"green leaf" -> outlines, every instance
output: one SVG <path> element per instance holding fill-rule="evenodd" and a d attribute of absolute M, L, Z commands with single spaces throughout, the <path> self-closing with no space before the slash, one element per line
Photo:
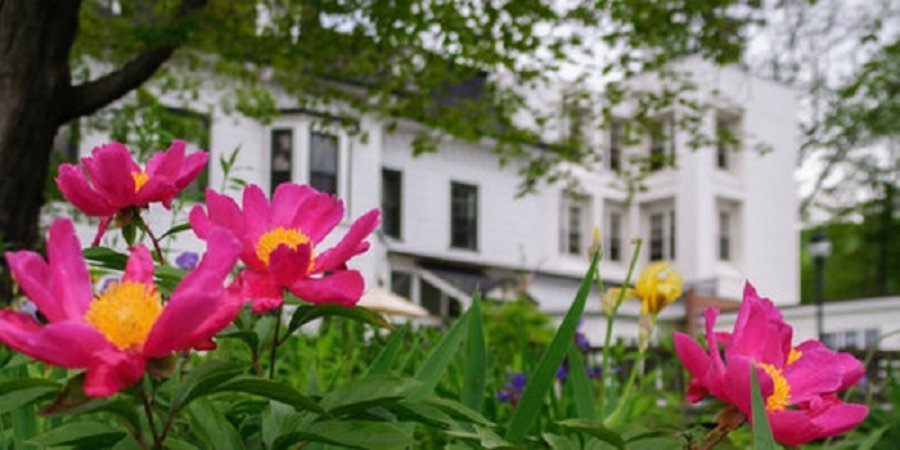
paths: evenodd
<path fill-rule="evenodd" d="M 124 431 L 104 423 L 81 421 L 62 425 L 28 440 L 29 444 L 36 445 L 41 447 L 72 446 L 92 448 L 100 448 L 109 447 L 121 440 L 128 434 Z"/>
<path fill-rule="evenodd" d="M 191 229 L 191 226 L 188 222 L 183 224 L 175 225 L 160 236 L 159 236 L 158 240 L 161 241 L 165 238 L 172 235 L 178 234 Z"/>
<path fill-rule="evenodd" d="M 313 423 L 298 430 L 290 432 L 278 438 L 275 442 L 274 449 L 278 450 L 292 448 L 295 444 L 306 441 L 320 442 L 354 448 L 382 450 L 406 448 L 414 444 L 412 433 L 394 424 L 383 422 L 355 421 L 323 421 Z"/>
<path fill-rule="evenodd" d="M 325 395 L 320 403 L 321 407 L 336 415 L 368 408 L 372 406 L 402 399 L 407 397 L 419 389 L 422 385 L 418 380 L 385 375 L 376 375 L 346 385 Z"/>
<path fill-rule="evenodd" d="M 363 378 L 388 373 L 392 367 L 401 348 L 403 342 L 408 332 L 408 327 L 402 327 L 393 332 L 390 338 L 372 363 Z"/>
<path fill-rule="evenodd" d="M 585 433 L 613 446 L 618 449 L 624 449 L 626 444 L 620 435 L 616 432 L 604 426 L 602 422 L 598 421 L 578 419 L 566 419 L 556 423 L 566 429 Z"/>
<path fill-rule="evenodd" d="M 591 291 L 593 283 L 593 275 L 596 269 L 599 256 L 599 251 L 594 257 L 572 304 L 552 340 L 533 373 L 529 376 L 524 393 L 510 420 L 505 439 L 513 443 L 521 443 L 543 407 L 544 398 L 551 387 L 557 370 L 572 344 L 579 320 L 584 310 L 587 298 Z"/>
<path fill-rule="evenodd" d="M 483 427 L 476 426 L 474 431 L 460 429 L 456 429 L 445 431 L 445 434 L 461 439 L 469 441 L 477 445 L 477 448 L 490 449 L 517 449 L 526 447 L 514 445 L 505 440 L 493 431 Z"/>
<path fill-rule="evenodd" d="M 120 253 L 109 248 L 103 247 L 91 247 L 83 249 L 83 254 L 86 260 L 93 262 L 105 268 L 120 270 L 124 270 L 128 257 L 126 254 Z"/>
<path fill-rule="evenodd" d="M 471 307 L 452 325 L 419 368 L 416 374 L 416 379 L 420 380 L 423 384 L 419 393 L 420 396 L 427 396 L 433 391 L 439 382 L 441 376 L 449 365 L 456 353 L 467 333 L 469 328 L 468 323 L 471 316 Z"/>
<path fill-rule="evenodd" d="M 570 346 L 568 358 L 569 364 L 569 375 L 568 382 L 571 383 L 577 417 L 582 419 L 593 420 L 597 419 L 597 412 L 595 402 L 595 398 L 591 381 L 587 376 L 582 357 L 579 348 L 575 346 Z"/>
<path fill-rule="evenodd" d="M 372 325 L 381 328 L 393 329 L 393 325 L 384 318 L 381 314 L 365 308 L 357 307 L 347 307 L 331 304 L 323 304 L 319 305 L 301 305 L 297 307 L 292 316 L 288 326 L 288 334 L 293 333 L 303 325 L 318 318 L 334 316 L 338 316 L 347 318 Z"/>
<path fill-rule="evenodd" d="M 206 443 L 213 449 L 222 450 L 240 450 L 244 448 L 243 441 L 237 431 L 223 414 L 218 410 L 213 402 L 205 398 L 199 398 L 192 402 L 188 409 L 193 431 Z"/>
<path fill-rule="evenodd" d="M 859 445 L 858 450 L 871 450 L 877 444 L 878 444 L 881 438 L 886 431 L 891 428 L 892 424 L 888 424 L 881 427 L 873 431 L 869 432 L 869 434 Z"/>
<path fill-rule="evenodd" d="M 46 379 L 25 378 L 7 381 L 0 383 L 0 414 L 6 413 L 41 400 L 49 398 L 59 391 L 61 387 L 59 383 Z"/>
<path fill-rule="evenodd" d="M 121 423 L 131 431 L 140 430 L 141 425 L 141 421 L 140 417 L 136 411 L 134 404 L 121 398 L 115 399 L 96 399 L 96 398 L 73 407 L 57 412 L 50 414 L 49 417 L 76 415 L 92 413 L 107 413 L 112 415 L 121 421 Z"/>
<path fill-rule="evenodd" d="M 438 408 L 418 401 L 401 401 L 393 405 L 387 405 L 387 408 L 401 420 L 414 421 L 427 424 L 433 427 L 444 428 L 449 428 L 456 425 L 456 421 L 450 416 Z"/>
<path fill-rule="evenodd" d="M 216 387 L 232 379 L 244 370 L 243 366 L 237 363 L 213 360 L 209 360 L 199 366 L 190 372 L 183 380 L 180 387 L 173 397 L 170 409 L 172 413 L 176 413 L 182 408 L 186 406 L 193 400 L 198 397 L 212 393 Z"/>
<path fill-rule="evenodd" d="M 542 436 L 543 440 L 548 444 L 551 450 L 578 450 L 581 448 L 576 441 L 569 437 L 548 433 L 544 433 Z"/>
<path fill-rule="evenodd" d="M 253 354 L 259 354 L 259 339 L 255 332 L 249 331 L 234 331 L 232 332 L 222 333 L 217 336 L 218 338 L 233 339 L 238 339 L 245 343 Z"/>
<path fill-rule="evenodd" d="M 233 380 L 224 382 L 213 389 L 214 393 L 231 392 L 240 392 L 260 396 L 272 400 L 278 401 L 291 406 L 298 411 L 306 410 L 325 415 L 326 411 L 313 400 L 285 383 L 261 378 L 247 376 L 243 376 Z"/>
<path fill-rule="evenodd" d="M 757 377 L 756 368 L 754 364 L 751 368 L 751 393 L 753 424 L 754 448 L 757 450 L 775 450 L 776 446 L 772 434 L 768 420 Z"/>
<path fill-rule="evenodd" d="M 475 411 L 481 412 L 483 406 L 487 380 L 487 362 L 485 338 L 483 326 L 483 318 L 481 310 L 481 296 L 480 291 L 476 291 L 474 295 L 468 312 L 469 316 L 469 327 L 466 339 L 466 356 L 464 376 L 461 392 L 461 402 Z"/>
<path fill-rule="evenodd" d="M 442 409 L 445 412 L 458 420 L 462 420 L 473 423 L 485 426 L 494 426 L 494 423 L 485 418 L 482 414 L 473 410 L 458 402 L 452 400 L 439 397 L 431 397 L 424 400 L 423 403 Z"/>
<path fill-rule="evenodd" d="M 127 245 L 130 247 L 134 245 L 136 239 L 137 227 L 133 221 L 131 221 L 122 226 L 121 233 Z"/>

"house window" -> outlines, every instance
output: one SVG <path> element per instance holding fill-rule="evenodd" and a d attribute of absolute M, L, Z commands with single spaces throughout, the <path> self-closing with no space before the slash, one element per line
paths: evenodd
<path fill-rule="evenodd" d="M 675 225 L 675 212 L 671 210 L 665 211 L 654 212 L 649 215 L 650 257 L 650 261 L 673 260 L 675 257 L 676 230 Z"/>
<path fill-rule="evenodd" d="M 382 229 L 385 234 L 396 239 L 401 239 L 402 198 L 402 174 L 400 171 L 388 169 L 382 169 L 382 190 L 381 197 L 382 219 Z"/>
<path fill-rule="evenodd" d="M 309 181 L 311 186 L 316 189 L 333 195 L 337 195 L 338 189 L 338 140 L 336 136 L 317 132 L 312 132 L 310 136 L 310 176 Z"/>
<path fill-rule="evenodd" d="M 412 273 L 401 271 L 391 271 L 391 291 L 396 294 L 408 299 L 412 299 Z"/>
<path fill-rule="evenodd" d="M 293 136 L 293 129 L 275 129 L 271 131 L 271 164 L 270 187 L 272 193 L 279 184 L 292 182 Z"/>
<path fill-rule="evenodd" d="M 873 348 L 878 346 L 880 338 L 880 334 L 878 328 L 872 328 L 870 329 L 865 329 L 864 334 L 865 348 Z"/>
<path fill-rule="evenodd" d="M 577 255 L 581 255 L 586 246 L 584 241 L 587 227 L 590 202 L 585 198 L 574 197 L 566 195 L 562 199 L 561 204 L 560 227 L 560 252 L 566 254 Z"/>
<path fill-rule="evenodd" d="M 650 122 L 650 144 L 649 167 L 651 171 L 659 170 L 668 165 L 672 165 L 674 161 L 675 148 L 674 145 L 674 120 L 670 117 L 660 119 Z"/>
<path fill-rule="evenodd" d="M 723 261 L 731 261 L 731 244 L 732 240 L 731 225 L 731 216 L 729 212 L 725 211 L 720 211 L 719 216 L 719 259 Z"/>
<path fill-rule="evenodd" d="M 720 112 L 716 115 L 717 157 L 717 167 L 722 170 L 731 170 L 733 163 L 732 158 L 733 154 L 737 147 L 739 140 L 739 121 L 736 117 Z"/>
<path fill-rule="evenodd" d="M 622 239 L 622 215 L 618 212 L 612 212 L 609 214 L 608 225 L 608 239 L 606 251 L 607 258 L 612 261 L 621 261 Z"/>
<path fill-rule="evenodd" d="M 478 190 L 476 186 L 453 182 L 451 184 L 451 247 L 456 248 L 473 250 L 477 249 L 478 207 Z"/>
<path fill-rule="evenodd" d="M 854 330 L 849 331 L 845 331 L 843 334 L 843 348 L 852 349 L 859 349 L 859 340 L 858 342 L 859 335 L 858 331 Z"/>
<path fill-rule="evenodd" d="M 617 121 L 610 122 L 609 133 L 608 162 L 608 167 L 610 171 L 619 172 L 621 169 L 622 143 L 622 138 L 623 128 L 621 123 Z"/>

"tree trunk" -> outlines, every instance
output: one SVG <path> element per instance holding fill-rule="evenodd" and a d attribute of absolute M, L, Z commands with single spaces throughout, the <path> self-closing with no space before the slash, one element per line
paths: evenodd
<path fill-rule="evenodd" d="M 70 86 L 69 54 L 77 28 L 79 1 L 0 0 L 0 104 L 0 238 L 4 250 L 34 247 L 39 240 L 38 223 L 54 136 L 62 119 L 61 104 Z M 4 274 L 0 283 L 0 298 L 8 298 L 9 291 L 8 277 Z M 5 258 L 2 264 L 5 273 Z"/>

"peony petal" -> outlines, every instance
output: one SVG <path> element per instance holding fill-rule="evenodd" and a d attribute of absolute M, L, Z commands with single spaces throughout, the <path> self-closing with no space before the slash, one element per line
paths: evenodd
<path fill-rule="evenodd" d="M 87 172 L 94 189 L 108 201 L 114 208 L 120 209 L 135 205 L 135 183 L 132 173 L 141 171 L 126 147 L 118 143 L 111 143 L 95 148 L 92 152 L 92 157 L 82 158 L 82 165 Z"/>
<path fill-rule="evenodd" d="M 691 337 L 683 333 L 675 332 L 673 337 L 675 352 L 689 373 L 696 379 L 702 379 L 710 369 L 711 363 L 708 353 Z"/>
<path fill-rule="evenodd" d="M 361 217 L 353 224 L 348 232 L 341 241 L 335 247 L 324 252 L 320 255 L 316 257 L 313 273 L 320 273 L 326 271 L 333 270 L 342 266 L 352 257 L 367 250 L 368 244 L 363 242 L 374 230 L 378 225 L 380 221 L 380 213 L 377 209 L 373 209 Z"/>
<path fill-rule="evenodd" d="M 98 351 L 116 349 L 103 335 L 85 323 L 72 321 L 59 322 L 41 326 L 30 316 L 22 313 L 3 309 L 0 313 L 0 341 L 14 350 L 46 363 L 67 368 L 87 368 L 92 362 L 94 353 Z"/>
<path fill-rule="evenodd" d="M 131 281 L 144 284 L 153 285 L 154 263 L 150 252 L 143 244 L 139 244 L 130 250 L 131 253 L 128 259 L 124 275 L 122 281 Z"/>
<path fill-rule="evenodd" d="M 278 185 L 272 197 L 271 212 L 272 210 L 272 222 L 273 226 L 281 226 L 287 228 L 294 227 L 294 219 L 301 210 L 305 210 L 304 206 L 307 201 L 317 194 L 315 190 L 309 186 L 292 183 L 283 183 Z"/>
<path fill-rule="evenodd" d="M 114 216 L 108 216 L 100 219 L 97 231 L 91 245 L 93 247 L 99 246 L 100 242 L 105 234 L 108 230 L 109 226 L 114 218 Z"/>
<path fill-rule="evenodd" d="M 297 282 L 288 288 L 294 295 L 307 302 L 317 304 L 326 303 L 337 304 L 343 306 L 353 306 L 359 301 L 364 289 L 364 281 L 360 273 L 354 270 L 339 271 L 319 279 L 308 278 Z"/>
<path fill-rule="evenodd" d="M 316 192 L 315 195 L 308 197 L 296 212 L 294 217 L 291 221 L 294 225 L 302 230 L 316 245 L 324 239 L 344 217 L 344 211 L 343 202 L 328 194 Z"/>
<path fill-rule="evenodd" d="M 860 404 L 841 403 L 828 407 L 824 412 L 817 415 L 812 418 L 812 424 L 817 430 L 817 439 L 834 436 L 847 432 L 862 422 L 868 414 L 868 408 Z"/>
<path fill-rule="evenodd" d="M 270 205 L 263 192 L 257 185 L 250 185 L 245 188 L 243 192 L 243 209 L 246 231 L 250 240 L 256 242 L 260 236 L 272 228 Z"/>
<path fill-rule="evenodd" d="M 240 276 L 243 298 L 252 302 L 252 311 L 258 314 L 267 312 L 282 305 L 284 301 L 282 289 L 273 283 L 271 277 L 264 273 L 261 273 L 250 270 L 244 270 Z"/>
<path fill-rule="evenodd" d="M 777 442 L 789 446 L 799 446 L 807 443 L 817 438 L 817 431 L 815 426 L 811 422 L 808 412 L 797 410 L 786 409 L 781 411 L 769 413 L 768 416 L 773 436 Z"/>
<path fill-rule="evenodd" d="M 835 370 L 837 355 L 832 352 L 808 350 L 795 362 L 785 367 L 783 373 L 790 387 L 790 400 L 792 404 L 809 401 L 813 397 L 838 391 L 842 382 L 843 374 L 840 370 Z"/>
<path fill-rule="evenodd" d="M 761 393 L 764 399 L 771 395 L 774 389 L 774 385 L 771 377 L 751 360 L 741 355 L 725 354 L 728 362 L 726 371 L 723 378 L 724 382 L 721 387 L 723 398 L 711 390 L 714 395 L 735 406 L 749 417 L 752 416 L 751 401 L 751 370 L 756 370 Z"/>
<path fill-rule="evenodd" d="M 174 140 L 167 151 L 158 152 L 149 159 L 146 166 L 146 171 L 152 180 L 154 178 L 164 179 L 168 181 L 174 186 L 179 174 L 184 161 L 185 151 L 185 142 L 181 140 Z"/>
<path fill-rule="evenodd" d="M 167 209 L 171 208 L 171 202 L 177 195 L 179 191 L 172 180 L 162 177 L 151 177 L 141 189 L 136 193 L 135 202 L 135 206 L 146 206 L 154 202 L 161 202 Z"/>
<path fill-rule="evenodd" d="M 28 298 L 32 300 L 39 311 L 51 322 L 66 320 L 68 318 L 67 313 L 56 297 L 51 291 L 52 286 L 49 268 L 41 256 L 31 251 L 18 251 L 5 253 L 8 266 L 13 278 Z"/>
<path fill-rule="evenodd" d="M 102 196 L 98 194 L 89 186 L 88 182 L 83 173 L 77 166 L 70 164 L 62 164 L 59 168 L 56 183 L 64 197 L 88 216 L 110 216 L 115 214 L 118 209 L 113 206 Z"/>
<path fill-rule="evenodd" d="M 824 354 L 830 359 L 828 368 L 833 372 L 841 374 L 841 381 L 839 386 L 835 391 L 841 391 L 855 385 L 865 374 L 865 368 L 862 363 L 851 354 L 841 352 L 837 352 L 825 346 L 820 342 L 815 340 L 807 340 L 800 344 L 795 348 L 802 354 L 797 363 L 803 360 L 807 355 Z"/>
<path fill-rule="evenodd" d="M 269 272 L 275 284 L 283 287 L 287 287 L 292 285 L 306 276 L 309 268 L 312 252 L 310 244 L 303 244 L 293 251 L 289 246 L 282 245 L 275 249 L 270 256 Z"/>
<path fill-rule="evenodd" d="M 57 300 L 67 319 L 75 319 L 80 320 L 87 311 L 93 296 L 93 289 L 85 260 L 82 253 L 80 242 L 76 236 L 72 222 L 68 219 L 58 219 L 51 224 L 49 231 L 47 247 L 51 285 L 51 292 L 56 296 Z"/>
<path fill-rule="evenodd" d="M 224 286 L 225 280 L 237 261 L 240 250 L 240 244 L 233 234 L 223 228 L 216 228 L 209 235 L 207 251 L 197 268 L 184 277 L 177 287 L 151 330 L 144 347 L 144 354 L 151 357 L 163 357 L 174 351 L 187 350 L 202 342 L 206 342 L 222 328 L 211 327 L 209 323 L 220 324 L 223 317 L 236 317 L 242 304 L 236 295 L 226 295 Z M 231 320 L 221 324 L 223 329 Z"/>
<path fill-rule="evenodd" d="M 196 204 L 189 214 L 189 222 L 196 236 L 201 239 L 206 239 L 210 231 L 214 226 L 202 206 Z"/>
<path fill-rule="evenodd" d="M 137 355 L 117 350 L 109 349 L 94 353 L 94 360 L 87 368 L 85 382 L 83 388 L 86 394 L 93 397 L 108 397 L 138 382 L 143 375 L 146 361 L 141 357 Z"/>
<path fill-rule="evenodd" d="M 207 152 L 201 151 L 197 151 L 187 156 L 184 161 L 175 182 L 176 187 L 181 190 L 191 184 L 207 166 L 209 155 Z"/>

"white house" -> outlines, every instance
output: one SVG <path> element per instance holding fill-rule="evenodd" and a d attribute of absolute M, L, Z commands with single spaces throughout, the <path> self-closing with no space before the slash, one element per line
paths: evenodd
<path fill-rule="evenodd" d="M 210 140 L 209 186 L 219 190 L 225 183 L 217 160 L 239 146 L 234 176 L 269 189 L 284 181 L 307 183 L 344 199 L 348 215 L 334 235 L 342 235 L 353 219 L 373 208 L 383 208 L 384 223 L 369 252 L 352 263 L 363 272 L 369 286 L 386 286 L 420 304 L 436 315 L 453 316 L 466 306 L 475 287 L 496 295 L 515 286 L 524 290 L 546 311 L 558 316 L 566 311 L 588 266 L 587 251 L 595 225 L 603 230 L 602 278 L 611 285 L 624 280 L 634 235 L 645 239 L 638 267 L 654 260 L 670 259 L 690 286 L 717 297 L 738 298 L 745 279 L 749 279 L 781 305 L 799 303 L 798 216 L 793 172 L 799 143 L 795 91 L 731 67 L 721 68 L 695 60 L 685 60 L 676 69 L 692 73 L 700 88 L 695 96 L 714 105 L 701 124 L 710 136 L 725 126 L 736 136 L 754 136 L 772 149 L 764 155 L 745 148 L 733 152 L 727 144 L 691 151 L 681 130 L 647 140 L 635 147 L 626 146 L 616 125 L 586 137 L 602 144 L 605 164 L 601 167 L 576 168 L 583 189 L 578 197 L 567 194 L 561 186 L 541 189 L 538 193 L 517 198 L 517 163 L 501 168 L 487 141 L 476 145 L 445 139 L 436 153 L 412 157 L 411 143 L 419 124 L 405 123 L 390 131 L 384 122 L 366 115 L 348 117 L 356 134 L 343 127 L 321 125 L 324 112 L 296 109 L 287 97 L 280 99 L 281 115 L 269 124 L 225 113 L 217 104 L 215 91 L 202 96 L 200 102 L 188 106 L 208 116 Z M 629 157 L 661 152 L 673 157 L 676 167 L 660 167 L 646 179 L 646 190 L 629 199 L 616 181 L 618 170 L 627 170 Z M 600 342 L 605 323 L 596 291 L 589 304 L 583 329 L 594 342 Z M 636 336 L 637 304 L 628 304 L 614 334 L 628 338 Z M 176 251 L 200 248 L 196 240 L 186 232 L 169 244 Z M 87 133 L 80 142 L 81 155 L 107 139 L 103 135 Z M 684 308 L 678 302 L 664 312 L 663 319 L 683 320 Z M 150 225 L 160 230 L 169 227 L 166 216 L 153 209 Z M 659 118 L 666 124 L 681 113 L 676 107 Z M 80 230 L 87 244 L 93 231 L 87 224 Z"/>

